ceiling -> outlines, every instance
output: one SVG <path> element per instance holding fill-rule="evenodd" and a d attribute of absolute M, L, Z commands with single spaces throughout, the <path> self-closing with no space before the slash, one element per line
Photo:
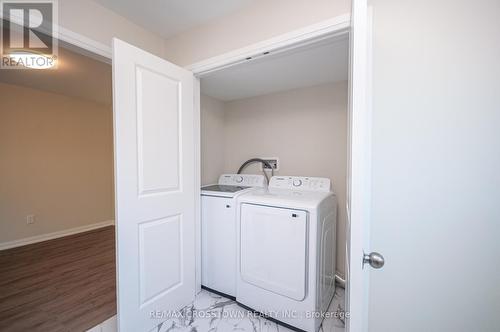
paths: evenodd
<path fill-rule="evenodd" d="M 253 0 L 218 0 L 214 1 L 206 0 L 150 0 L 146 1 L 102 0 L 93 0 L 96 2 L 135 23 L 165 38 L 169 38 L 176 34 L 221 17 L 230 13 L 244 6 Z"/>
<path fill-rule="evenodd" d="M 0 77 L 0 82 L 17 85 L 84 99 L 108 105 L 112 105 L 112 74 L 111 65 L 68 49 L 63 48 L 60 43 L 58 51 L 58 68 L 46 70 L 29 69 L 23 70 L 2 70 Z"/>
<path fill-rule="evenodd" d="M 201 78 L 201 93 L 223 101 L 228 101 L 321 84 L 348 80 L 348 37 L 334 37 L 314 44 L 276 54 L 270 54 L 224 69 L 220 70 Z"/>

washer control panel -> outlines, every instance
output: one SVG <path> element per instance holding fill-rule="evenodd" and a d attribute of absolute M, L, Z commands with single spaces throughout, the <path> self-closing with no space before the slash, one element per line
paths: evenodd
<path fill-rule="evenodd" d="M 287 176 L 273 176 L 270 181 L 269 188 L 279 189 L 298 190 L 316 191 L 325 192 L 329 192 L 331 189 L 331 180 L 327 178 L 311 177 Z"/>
<path fill-rule="evenodd" d="M 265 187 L 266 181 L 264 175 L 242 174 L 222 174 L 219 178 L 218 185 L 233 185 L 238 186 L 259 187 Z"/>

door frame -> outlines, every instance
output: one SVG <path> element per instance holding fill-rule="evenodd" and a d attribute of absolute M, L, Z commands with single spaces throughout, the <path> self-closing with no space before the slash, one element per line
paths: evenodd
<path fill-rule="evenodd" d="M 372 7 L 368 5 L 368 0 L 352 0 L 351 45 L 350 82 L 350 97 L 349 101 L 350 113 L 350 150 L 348 176 L 348 198 L 347 253 L 347 259 L 346 310 L 349 314 L 346 320 L 346 331 L 368 331 L 368 295 L 369 283 L 368 272 L 363 269 L 363 255 L 365 250 L 369 250 L 371 211 L 371 159 L 372 137 L 371 133 L 372 121 Z"/>
<path fill-rule="evenodd" d="M 264 53 L 268 52 L 274 54 L 280 53 L 328 38 L 348 34 L 350 28 L 351 18 L 351 14 L 343 14 L 308 26 L 279 35 L 269 39 L 234 50 L 200 61 L 196 62 L 185 67 L 185 69 L 192 71 L 196 77 L 200 78 L 214 72 L 240 64 L 244 62 L 265 56 Z"/>
<path fill-rule="evenodd" d="M 371 200 L 371 63 L 371 11 L 366 0 L 352 0 L 352 14 L 342 15 L 235 50 L 188 65 L 184 68 L 192 71 L 198 79 L 209 74 L 262 56 L 266 52 L 277 54 L 327 38 L 348 34 L 350 46 L 349 79 L 349 148 L 347 180 L 348 186 L 346 207 L 347 211 L 346 258 L 346 311 L 351 316 L 346 321 L 346 331 L 366 331 L 367 313 L 367 278 L 362 266 L 363 248 L 368 248 Z M 198 248 L 197 271 L 201 271 L 201 241 Z M 197 287 L 201 286 L 201 275 L 197 276 Z M 197 106 L 200 102 L 199 92 L 195 97 Z M 201 229 L 201 220 L 197 219 L 197 230 Z"/>
<path fill-rule="evenodd" d="M 328 38 L 350 36 L 351 22 L 351 14 L 343 14 L 308 26 L 279 35 L 269 39 L 234 50 L 188 65 L 184 68 L 193 72 L 198 81 L 197 84 L 199 90 L 200 78 L 205 76 L 227 68 L 239 65 L 247 61 L 263 57 L 268 54 L 273 54 L 282 53 L 317 42 L 321 41 Z M 196 262 L 196 269 L 197 273 L 196 284 L 197 290 L 201 290 L 201 217 L 198 212 L 196 221 L 197 229 L 197 250 L 198 256 Z M 200 93 L 195 93 L 195 105 L 200 105 Z M 197 197 L 198 206 L 200 206 L 201 199 Z M 201 177 L 197 174 L 197 179 L 201 181 Z M 345 280 L 339 280 L 340 282 L 345 283 Z M 198 146 L 197 151 L 201 148 Z"/>

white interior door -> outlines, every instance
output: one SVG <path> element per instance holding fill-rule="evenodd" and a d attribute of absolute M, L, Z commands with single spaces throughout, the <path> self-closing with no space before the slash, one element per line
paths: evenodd
<path fill-rule="evenodd" d="M 353 174 L 351 235 L 350 284 L 350 331 L 390 332 L 395 331 L 498 331 L 500 324 L 500 242 L 498 238 L 500 231 L 500 111 L 500 84 L 499 1 L 418 1 L 379 0 L 370 2 L 373 12 L 373 43 L 373 84 L 373 121 L 367 133 L 371 135 L 370 171 Z M 361 93 L 362 99 L 353 102 L 353 139 L 362 139 L 363 125 L 354 121 L 369 105 L 357 109 L 364 100 L 363 70 L 364 62 L 355 52 L 364 49 L 364 43 L 356 44 L 364 39 L 366 18 L 359 15 L 366 11 L 366 0 L 353 0 L 354 61 L 353 93 Z M 385 266 L 378 271 L 368 266 L 361 270 L 361 249 L 379 251 L 385 258 Z M 371 188 L 365 188 L 365 192 L 371 193 L 370 209 L 363 208 L 366 196 L 359 195 L 364 174 L 372 174 Z M 352 157 L 352 171 L 357 172 L 363 165 L 356 149 Z M 364 243 L 367 233 L 371 243 Z M 369 229 L 363 222 L 369 219 Z M 366 59 L 366 52 L 358 55 Z"/>
<path fill-rule="evenodd" d="M 363 269 L 363 252 L 370 249 L 369 232 L 370 228 L 371 186 L 371 166 L 370 143 L 371 117 L 369 99 L 369 42 L 368 11 L 367 0 L 352 0 L 352 7 L 350 41 L 350 108 L 349 121 L 350 143 L 348 197 L 348 230 L 346 302 L 346 307 L 349 315 L 346 320 L 346 331 L 356 332 L 367 331 L 369 278 L 368 269 Z"/>
<path fill-rule="evenodd" d="M 193 89 L 194 78 L 192 73 L 120 40 L 113 39 L 113 72 L 116 200 L 118 321 L 120 331 L 148 331 L 163 320 L 161 315 L 181 308 L 193 300 L 195 293 L 195 153 L 195 123 Z M 159 319 L 155 319 L 153 312 L 160 313 Z"/>

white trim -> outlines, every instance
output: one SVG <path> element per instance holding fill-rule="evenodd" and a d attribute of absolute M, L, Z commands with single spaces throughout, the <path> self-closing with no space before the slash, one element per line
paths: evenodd
<path fill-rule="evenodd" d="M 369 251 L 369 243 L 371 208 L 371 135 L 372 120 L 371 109 L 371 11 L 368 7 L 367 0 L 353 0 L 352 7 L 350 80 L 350 137 L 351 145 L 349 169 L 348 202 L 347 270 L 346 309 L 349 315 L 346 321 L 346 332 L 361 332 L 368 331 L 368 303 L 369 269 L 363 270 L 362 260 L 364 251 Z"/>
<path fill-rule="evenodd" d="M 101 323 L 86 331 L 87 332 L 116 332 L 118 331 L 117 326 L 117 315 L 114 315 Z"/>
<path fill-rule="evenodd" d="M 339 35 L 346 35 L 350 26 L 350 14 L 344 14 L 306 27 L 283 34 L 264 41 L 260 42 L 232 51 L 189 65 L 185 68 L 193 72 L 197 77 L 201 77 L 209 73 L 241 63 L 250 57 L 254 59 L 263 55 L 264 52 L 271 52 L 275 53 L 284 51 L 313 42 Z"/>
<path fill-rule="evenodd" d="M 59 40 L 71 45 L 73 45 L 94 54 L 105 58 L 105 62 L 110 63 L 112 58 L 112 48 L 108 45 L 103 44 L 83 35 L 80 34 L 65 28 L 57 24 L 54 24 L 53 27 L 56 33 L 55 37 Z M 51 32 L 41 28 L 39 30 L 47 34 Z M 11 16 L 19 20 L 23 19 L 18 16 Z M 3 12 L 0 11 L 0 15 L 3 20 Z M 92 57 L 92 54 L 84 54 L 87 55 Z"/>
<path fill-rule="evenodd" d="M 202 266 L 201 259 L 202 255 L 201 250 L 201 178 L 201 122 L 200 105 L 201 101 L 200 88 L 200 80 L 194 76 L 194 131 L 195 135 L 194 140 L 194 148 L 195 154 L 194 158 L 195 172 L 194 176 L 195 180 L 195 241 L 195 290 L 198 294 L 201 290 L 201 274 Z"/>
<path fill-rule="evenodd" d="M 59 238 L 92 230 L 113 225 L 114 225 L 114 220 L 108 220 L 101 222 L 87 225 L 64 230 L 45 234 L 30 237 L 12 241 L 0 243 L 0 250 L 3 250 L 36 243 Z"/>
<path fill-rule="evenodd" d="M 68 29 L 58 26 L 58 38 L 59 40 L 69 44 L 74 45 L 85 50 L 103 57 L 108 61 L 105 62 L 111 63 L 112 55 L 112 48 L 109 46 L 96 41 L 83 35 L 74 32 Z"/>

